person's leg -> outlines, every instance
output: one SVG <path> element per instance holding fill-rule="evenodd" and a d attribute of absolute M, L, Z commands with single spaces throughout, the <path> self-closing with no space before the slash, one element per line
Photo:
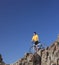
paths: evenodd
<path fill-rule="evenodd" d="M 38 50 L 38 41 L 36 41 L 35 43 L 36 49 L 36 53 Z"/>

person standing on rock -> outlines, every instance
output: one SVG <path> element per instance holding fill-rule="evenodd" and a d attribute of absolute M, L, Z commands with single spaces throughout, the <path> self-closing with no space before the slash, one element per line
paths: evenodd
<path fill-rule="evenodd" d="M 39 41 L 39 37 L 37 33 L 35 32 L 34 32 L 32 37 L 32 41 L 35 45 L 35 50 L 38 51 L 38 46 L 37 48 Z"/>

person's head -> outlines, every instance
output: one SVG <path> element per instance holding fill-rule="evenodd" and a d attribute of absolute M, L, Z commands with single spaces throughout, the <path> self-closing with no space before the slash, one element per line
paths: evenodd
<path fill-rule="evenodd" d="M 34 32 L 34 36 L 35 35 L 38 33 Z"/>

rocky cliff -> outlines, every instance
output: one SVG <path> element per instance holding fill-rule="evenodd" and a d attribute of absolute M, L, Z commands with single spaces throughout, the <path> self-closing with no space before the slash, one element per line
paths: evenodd
<path fill-rule="evenodd" d="M 59 35 L 58 38 L 53 44 L 52 42 L 52 45 L 44 49 L 40 49 L 37 53 L 31 54 L 33 53 L 26 53 L 23 58 L 22 58 L 16 62 L 12 64 L 9 65 L 59 65 Z"/>
<path fill-rule="evenodd" d="M 51 44 L 52 45 L 44 49 L 39 49 L 39 51 L 38 52 L 33 54 L 31 53 L 26 53 L 23 58 L 22 58 L 14 63 L 10 64 L 11 65 L 59 65 L 59 35 L 58 38 L 55 42 Z"/>

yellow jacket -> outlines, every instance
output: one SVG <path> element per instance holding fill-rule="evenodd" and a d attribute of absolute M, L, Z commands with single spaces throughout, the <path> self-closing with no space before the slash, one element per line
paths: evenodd
<path fill-rule="evenodd" d="M 37 34 L 32 37 L 32 41 L 37 42 L 35 41 L 39 41 L 38 35 Z"/>

